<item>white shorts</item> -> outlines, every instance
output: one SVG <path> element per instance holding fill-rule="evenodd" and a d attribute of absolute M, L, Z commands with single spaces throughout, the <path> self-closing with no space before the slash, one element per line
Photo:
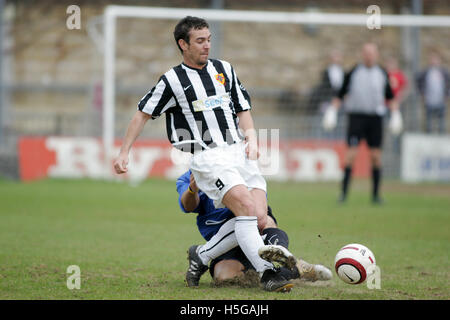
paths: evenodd
<path fill-rule="evenodd" d="M 240 142 L 235 144 L 221 146 L 200 152 L 194 155 L 191 159 L 190 169 L 194 176 L 198 187 L 213 201 L 216 208 L 223 208 L 222 200 L 225 194 L 233 187 L 237 185 L 245 185 L 249 190 L 256 189 L 260 189 L 266 192 L 266 182 L 259 169 L 257 160 L 249 160 L 245 153 L 246 146 L 244 142 Z"/>

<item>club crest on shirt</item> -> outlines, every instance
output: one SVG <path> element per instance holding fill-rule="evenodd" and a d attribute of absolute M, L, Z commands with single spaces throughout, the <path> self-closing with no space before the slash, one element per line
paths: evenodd
<path fill-rule="evenodd" d="M 222 84 L 223 85 L 225 85 L 225 78 L 223 74 L 224 73 L 219 73 L 221 74 L 218 74 L 215 76 L 216 80 Z"/>

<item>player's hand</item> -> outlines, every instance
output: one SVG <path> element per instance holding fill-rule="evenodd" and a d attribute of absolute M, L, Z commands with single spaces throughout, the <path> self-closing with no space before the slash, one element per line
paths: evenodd
<path fill-rule="evenodd" d="M 256 142 L 249 142 L 246 147 L 246 150 L 245 150 L 247 158 L 250 160 L 256 160 L 258 159 L 260 155 L 257 144 Z"/>
<path fill-rule="evenodd" d="M 337 123 L 337 109 L 332 105 L 330 105 L 325 112 L 323 118 L 322 124 L 323 128 L 327 131 L 331 131 L 332 130 L 336 127 Z"/>
<path fill-rule="evenodd" d="M 127 167 L 129 160 L 128 154 L 124 153 L 120 153 L 119 155 L 114 162 L 114 168 L 116 173 L 119 174 L 127 173 L 128 169 Z"/>
<path fill-rule="evenodd" d="M 198 192 L 199 190 L 199 189 L 194 178 L 193 174 L 191 172 L 190 179 L 190 185 L 189 185 L 192 191 L 194 192 Z"/>

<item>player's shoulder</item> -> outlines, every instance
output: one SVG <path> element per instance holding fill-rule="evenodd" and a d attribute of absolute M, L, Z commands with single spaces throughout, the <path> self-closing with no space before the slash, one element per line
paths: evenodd
<path fill-rule="evenodd" d="M 362 65 L 358 63 L 356 64 L 355 64 L 348 69 L 347 70 L 345 74 L 349 79 L 352 78 L 352 77 L 361 66 Z"/>
<path fill-rule="evenodd" d="M 165 77 L 166 78 L 170 78 L 170 76 L 174 75 L 178 72 L 183 69 L 183 63 L 179 63 L 179 64 L 174 66 L 169 69 L 163 74 L 162 73 L 161 78 Z"/>
<path fill-rule="evenodd" d="M 174 66 L 166 71 L 161 77 L 167 77 L 176 72 L 176 70 L 182 68 L 182 64 L 181 63 L 179 64 L 175 66 Z"/>
<path fill-rule="evenodd" d="M 376 65 L 378 66 L 376 66 L 382 74 L 386 76 L 387 78 L 388 76 L 388 72 L 386 68 L 379 64 Z"/>
<path fill-rule="evenodd" d="M 216 66 L 219 65 L 228 70 L 228 69 L 232 69 L 232 67 L 231 63 L 225 60 L 217 59 L 209 59 L 212 64 Z"/>
<path fill-rule="evenodd" d="M 226 65 L 231 65 L 231 63 L 225 60 L 221 59 L 210 59 L 210 61 L 214 62 L 218 62 L 223 64 Z"/>
<path fill-rule="evenodd" d="M 174 90 L 174 87 L 172 86 L 174 82 L 179 77 L 177 76 L 182 68 L 182 64 L 180 64 L 178 65 L 173 67 L 169 69 L 163 74 L 159 77 L 158 82 L 159 83 L 164 82 L 166 86 L 169 86 L 171 90 Z"/>

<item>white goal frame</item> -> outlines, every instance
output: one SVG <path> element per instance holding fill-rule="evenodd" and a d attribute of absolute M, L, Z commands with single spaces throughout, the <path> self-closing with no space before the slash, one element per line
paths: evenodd
<path fill-rule="evenodd" d="M 118 18 L 137 18 L 178 20 L 188 15 L 201 17 L 209 21 L 261 22 L 266 23 L 293 24 L 340 25 L 354 25 L 367 26 L 367 22 L 371 14 L 343 14 L 310 12 L 306 13 L 294 12 L 260 11 L 232 10 L 179 8 L 124 6 L 111 5 L 106 7 L 103 15 L 104 27 L 104 66 L 103 89 L 103 132 L 102 137 L 104 156 L 106 162 L 105 169 L 107 177 L 111 175 L 110 162 L 113 157 L 114 144 L 115 104 L 115 57 L 116 35 L 116 22 Z M 380 14 L 380 27 L 389 26 L 434 27 L 450 27 L 450 16 L 400 15 L 390 15 Z"/>

